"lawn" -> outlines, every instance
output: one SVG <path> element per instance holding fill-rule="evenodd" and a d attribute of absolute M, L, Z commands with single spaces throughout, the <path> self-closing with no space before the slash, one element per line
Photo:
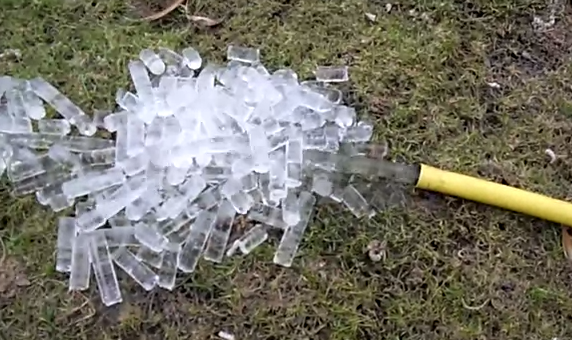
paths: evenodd
<path fill-rule="evenodd" d="M 209 61 L 223 62 L 228 43 L 260 47 L 264 62 L 272 69 L 286 66 L 295 69 L 302 78 L 310 78 L 316 65 L 350 65 L 351 81 L 345 87 L 345 101 L 358 109 L 359 115 L 376 121 L 375 140 L 388 140 L 390 160 L 427 163 L 571 201 L 572 158 L 569 147 L 572 137 L 572 37 L 570 9 L 556 11 L 556 25 L 545 31 L 533 29 L 533 16 L 548 17 L 550 9 L 544 0 L 402 0 L 388 8 L 386 0 L 238 0 L 218 1 L 192 0 L 161 20 L 150 23 L 131 20 L 162 6 L 159 0 L 152 7 L 142 1 L 3 0 L 0 6 L 0 52 L 19 48 L 22 57 L 0 57 L 0 73 L 26 78 L 43 76 L 87 111 L 112 108 L 116 89 L 130 85 L 126 65 L 142 48 L 163 46 L 178 50 L 192 45 Z M 123 279 L 124 303 L 110 308 L 103 307 L 94 288 L 84 293 L 68 293 L 66 275 L 55 272 L 56 215 L 37 204 L 34 197 L 12 198 L 7 182 L 0 185 L 0 236 L 4 243 L 0 261 L 0 339 L 212 339 L 220 329 L 235 334 L 238 339 L 566 339 L 572 335 L 572 266 L 563 256 L 558 225 L 451 197 L 410 189 L 407 204 L 382 211 L 370 220 L 359 220 L 335 206 L 320 207 L 291 269 L 275 266 L 271 261 L 276 238 L 247 257 L 233 257 L 218 265 L 202 262 L 194 275 L 180 275 L 174 292 L 155 290 L 149 293 Z M 189 14 L 225 19 L 218 27 L 204 28 L 186 19 Z M 385 257 L 374 263 L 365 252 L 372 240 L 384 244 Z M 559 156 L 552 164 L 544 152 L 549 147 Z M 374 23 L 365 16 L 366 12 L 378 15 Z"/>

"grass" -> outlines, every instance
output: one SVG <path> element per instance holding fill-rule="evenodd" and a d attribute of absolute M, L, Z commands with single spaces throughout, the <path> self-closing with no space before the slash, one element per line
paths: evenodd
<path fill-rule="evenodd" d="M 475 0 L 401 1 L 387 14 L 385 0 L 280 1 L 276 0 L 188 1 L 187 13 L 226 19 L 220 28 L 201 29 L 188 22 L 180 9 L 158 23 L 139 23 L 128 19 L 136 14 L 127 1 L 90 2 L 51 0 L 2 1 L 0 51 L 10 48 L 21 49 L 21 59 L 0 58 L 0 73 L 21 77 L 43 76 L 88 111 L 112 106 L 116 88 L 129 86 L 126 64 L 141 48 L 163 46 L 178 49 L 192 44 L 210 61 L 223 61 L 226 45 L 234 43 L 261 47 L 264 62 L 272 69 L 289 65 L 307 79 L 316 65 L 345 64 L 351 68 L 351 80 L 346 89 L 346 101 L 377 123 L 375 139 L 390 141 L 390 158 L 398 161 L 423 162 L 543 193 L 561 199 L 569 199 L 572 160 L 568 149 L 572 134 L 572 86 L 570 16 L 560 15 L 554 29 L 536 33 L 531 27 L 532 15 L 548 13 L 544 1 Z M 15 199 L 9 195 L 7 183 L 0 190 L 0 232 L 11 266 L 1 266 L 0 270 L 0 337 L 13 339 L 210 339 L 222 328 L 243 339 L 548 339 L 572 335 L 572 269 L 561 253 L 559 226 L 524 216 L 433 193 L 412 191 L 410 204 L 381 212 L 371 220 L 359 220 L 328 205 L 319 210 L 292 269 L 283 269 L 270 263 L 275 240 L 248 257 L 227 259 L 221 266 L 202 262 L 196 275 L 179 277 L 177 290 L 145 292 L 129 283 L 123 285 L 125 303 L 111 308 L 103 308 L 94 289 L 83 294 L 67 292 L 67 277 L 54 271 L 55 214 L 39 206 L 33 197 Z M 370 262 L 364 250 L 373 239 L 387 243 L 387 257 L 381 262 Z M 550 147 L 561 157 L 549 165 L 544 150 Z M 17 275 L 26 275 L 30 283 L 15 284 Z M 377 22 L 367 21 L 364 12 L 377 13 Z M 486 85 L 493 80 L 502 85 L 498 90 Z"/>

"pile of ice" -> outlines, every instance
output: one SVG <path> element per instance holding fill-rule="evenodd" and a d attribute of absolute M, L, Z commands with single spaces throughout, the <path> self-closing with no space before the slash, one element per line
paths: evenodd
<path fill-rule="evenodd" d="M 41 78 L 26 81 L 8 77 L 0 77 L 0 171 L 5 170 L 17 196 L 35 192 L 39 202 L 57 211 L 75 206 L 75 216 L 59 218 L 57 245 L 57 271 L 70 272 L 69 290 L 88 289 L 92 269 L 104 304 L 111 305 L 122 301 L 114 263 L 148 291 L 157 286 L 172 290 L 178 269 L 188 274 L 194 271 L 200 257 L 216 263 L 236 252 L 247 254 L 268 238 L 268 228 L 283 229 L 283 234 L 274 256 L 275 264 L 291 266 L 316 202 L 315 194 L 341 202 L 358 217 L 372 215 L 368 203 L 355 187 L 339 180 L 338 173 L 366 172 L 372 168 L 365 157 L 359 159 L 360 152 L 372 134 L 372 124 L 356 121 L 355 109 L 341 104 L 342 93 L 327 83 L 347 81 L 347 67 L 318 67 L 315 80 L 300 83 L 296 73 L 288 68 L 270 73 L 260 62 L 258 49 L 230 46 L 228 50 L 228 64 L 223 67 L 208 64 L 202 68 L 202 59 L 195 49 L 187 48 L 179 54 L 167 49 L 145 50 L 128 66 L 135 92 L 119 90 L 116 97 L 118 110 L 112 113 L 99 111 L 89 116 L 53 86 Z M 237 213 L 259 223 L 230 245 L 228 240 Z M 93 137 L 99 128 L 115 134 L 115 140 Z M 48 120 L 43 102 L 48 103 L 61 117 Z"/>

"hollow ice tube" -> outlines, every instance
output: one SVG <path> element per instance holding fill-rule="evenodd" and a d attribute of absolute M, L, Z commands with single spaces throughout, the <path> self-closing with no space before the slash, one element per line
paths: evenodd
<path fill-rule="evenodd" d="M 427 165 L 421 164 L 419 177 L 416 184 L 417 188 L 428 190 L 454 196 L 502 208 L 536 217 L 550 221 L 563 224 L 568 226 L 572 226 L 572 203 L 570 203 L 520 189 L 501 184 L 488 181 L 481 179 L 435 168 Z"/>

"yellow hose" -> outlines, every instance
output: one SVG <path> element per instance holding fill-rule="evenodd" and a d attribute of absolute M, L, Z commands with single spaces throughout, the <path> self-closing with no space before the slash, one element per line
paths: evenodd
<path fill-rule="evenodd" d="M 572 226 L 572 203 L 570 203 L 512 187 L 464 175 L 435 168 L 427 165 L 421 164 L 421 168 L 419 178 L 416 185 L 417 188 L 424 189 L 458 197 L 490 205 L 525 214 L 569 226 Z"/>

